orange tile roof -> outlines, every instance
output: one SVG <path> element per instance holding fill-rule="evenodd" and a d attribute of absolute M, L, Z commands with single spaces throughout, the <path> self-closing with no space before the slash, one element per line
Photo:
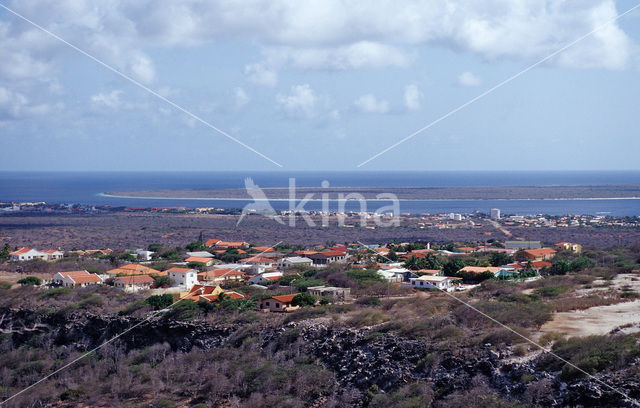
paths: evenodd
<path fill-rule="evenodd" d="M 188 268 L 177 267 L 173 267 L 169 269 L 168 268 L 167 272 L 186 272 L 191 271 L 194 269 Z"/>
<path fill-rule="evenodd" d="M 319 253 L 318 251 L 303 250 L 301 251 L 295 251 L 295 254 L 300 255 L 311 255 Z"/>
<path fill-rule="evenodd" d="M 155 275 L 163 275 L 163 273 L 159 271 L 149 267 L 143 265 L 137 264 L 126 264 L 114 269 L 109 270 L 105 273 L 112 275 L 138 275 L 142 274 Z"/>
<path fill-rule="evenodd" d="M 265 246 L 256 246 L 251 249 L 255 250 L 259 252 L 272 252 L 276 251 L 271 247 Z"/>
<path fill-rule="evenodd" d="M 122 281 L 122 282 L 126 284 L 130 284 L 147 283 L 152 284 L 156 281 L 148 275 L 132 275 L 130 276 L 126 276 L 118 277 L 117 279 Z"/>
<path fill-rule="evenodd" d="M 290 303 L 297 294 L 298 296 L 298 293 L 294 293 L 296 294 L 291 294 L 276 296 L 274 296 L 270 299 L 273 299 L 282 303 Z"/>
<path fill-rule="evenodd" d="M 98 275 L 90 273 L 85 270 L 80 270 L 76 271 L 59 272 L 61 276 L 66 277 L 72 279 L 76 283 L 102 282 L 102 279 Z"/>
<path fill-rule="evenodd" d="M 207 240 L 205 244 L 208 247 L 210 247 L 221 241 L 218 239 L 213 238 L 208 240 Z"/>
<path fill-rule="evenodd" d="M 550 248 L 541 248 L 537 249 L 533 249 L 525 250 L 524 252 L 532 256 L 542 256 L 554 254 L 558 251 L 555 250 Z"/>
<path fill-rule="evenodd" d="M 545 261 L 541 260 L 543 261 L 532 261 L 531 263 L 534 268 L 543 268 L 545 267 L 550 268 L 552 265 L 552 263 Z"/>
<path fill-rule="evenodd" d="M 22 247 L 17 250 L 10 253 L 10 254 L 14 255 L 18 255 L 26 253 L 32 250 L 32 248 L 30 248 Z"/>
<path fill-rule="evenodd" d="M 198 257 L 192 256 L 185 259 L 186 262 L 198 262 L 206 264 L 206 263 L 210 262 L 212 258 L 202 257 Z"/>
<path fill-rule="evenodd" d="M 324 251 L 319 253 L 327 257 L 346 256 L 346 253 L 341 251 Z"/>
<path fill-rule="evenodd" d="M 235 269 L 225 268 L 218 268 L 220 269 L 209 270 L 198 274 L 198 277 L 203 279 L 208 278 L 215 278 L 229 276 L 243 276 L 246 274 L 243 272 Z"/>
<path fill-rule="evenodd" d="M 272 263 L 275 261 L 271 258 L 258 256 L 252 256 L 254 257 L 249 257 L 243 260 L 243 262 L 250 263 Z"/>
<path fill-rule="evenodd" d="M 272 281 L 276 281 L 281 279 L 282 277 L 283 276 L 276 275 L 274 276 L 263 276 L 263 278 Z"/>

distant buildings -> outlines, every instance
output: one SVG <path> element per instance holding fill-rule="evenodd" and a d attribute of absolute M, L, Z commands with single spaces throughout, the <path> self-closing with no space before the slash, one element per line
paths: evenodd
<path fill-rule="evenodd" d="M 537 249 L 542 247 L 542 245 L 540 241 L 506 241 L 505 244 L 505 248 L 508 249 L 516 250 L 527 249 Z"/>
<path fill-rule="evenodd" d="M 52 279 L 52 284 L 56 285 L 68 287 L 82 287 L 90 285 L 99 284 L 103 283 L 102 279 L 97 275 L 84 270 L 77 271 L 59 272 L 54 275 Z"/>
<path fill-rule="evenodd" d="M 15 251 L 10 252 L 10 261 L 26 261 L 36 259 L 41 259 L 47 261 L 52 261 L 60 259 L 64 256 L 64 252 L 57 250 L 45 250 L 41 251 L 31 248 L 20 248 Z"/>

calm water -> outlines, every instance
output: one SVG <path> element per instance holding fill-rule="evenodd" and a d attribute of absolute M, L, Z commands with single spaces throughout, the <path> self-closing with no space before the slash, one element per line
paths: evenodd
<path fill-rule="evenodd" d="M 350 187 L 383 186 L 401 187 L 456 186 L 528 186 L 612 184 L 640 184 L 640 171 L 615 172 L 345 172 L 169 172 L 165 173 L 121 172 L 117 173 L 101 172 L 82 173 L 76 172 L 0 172 L 0 201 L 44 201 L 48 203 L 71 203 L 103 205 L 150 206 L 171 206 L 237 208 L 244 206 L 248 201 L 236 200 L 143 199 L 106 197 L 99 194 L 111 191 L 176 189 L 243 188 L 245 177 L 252 177 L 260 187 L 287 187 L 289 177 L 295 177 L 297 187 L 319 187 L 322 180 L 328 180 L 332 186 Z M 418 200 L 414 201 L 402 200 L 400 208 L 402 212 L 420 213 L 425 212 L 447 212 L 470 213 L 476 210 L 487 212 L 494 207 L 500 208 L 503 213 L 520 214 L 595 214 L 600 212 L 615 215 L 640 215 L 640 200 L 635 199 L 609 200 Z M 372 211 L 390 203 L 372 201 L 367 203 L 367 210 Z M 272 201 L 275 209 L 287 209 L 289 204 L 284 201 Z M 319 202 L 309 202 L 304 208 L 308 210 L 321 209 Z M 357 209 L 356 203 L 350 203 L 346 209 Z M 337 209 L 337 202 L 330 205 L 331 210 Z"/>

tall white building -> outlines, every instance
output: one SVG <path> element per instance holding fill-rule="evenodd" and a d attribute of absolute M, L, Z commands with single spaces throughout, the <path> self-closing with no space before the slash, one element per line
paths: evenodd
<path fill-rule="evenodd" d="M 501 214 L 500 209 L 496 208 L 492 208 L 490 214 L 491 219 L 492 219 L 496 220 L 501 218 Z"/>

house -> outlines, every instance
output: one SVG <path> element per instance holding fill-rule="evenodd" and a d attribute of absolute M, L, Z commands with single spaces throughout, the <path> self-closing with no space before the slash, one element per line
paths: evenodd
<path fill-rule="evenodd" d="M 451 291 L 455 290 L 456 286 L 462 282 L 462 278 L 455 277 L 439 276 L 434 276 L 424 275 L 417 278 L 411 278 L 410 280 L 411 286 L 417 289 L 421 289 L 436 288 L 445 291 Z"/>
<path fill-rule="evenodd" d="M 508 249 L 512 250 L 531 249 L 537 249 L 542 247 L 542 245 L 540 241 L 506 241 L 505 244 L 505 248 Z"/>
<path fill-rule="evenodd" d="M 460 269 L 459 273 L 470 273 L 479 274 L 485 272 L 491 272 L 495 276 L 500 273 L 501 270 L 505 268 L 501 267 L 497 267 L 487 266 L 488 267 L 480 266 L 466 266 L 461 269 Z"/>
<path fill-rule="evenodd" d="M 253 250 L 260 253 L 270 253 L 275 252 L 274 248 L 266 246 L 256 246 L 251 248 Z"/>
<path fill-rule="evenodd" d="M 246 242 L 242 241 L 236 242 L 224 241 L 216 239 L 210 239 L 206 241 L 205 245 L 210 248 L 221 249 L 228 249 L 233 248 L 238 249 L 242 248 L 245 249 L 249 248 L 250 244 Z"/>
<path fill-rule="evenodd" d="M 197 271 L 193 269 L 177 267 L 174 267 L 167 270 L 167 276 L 174 282 L 176 286 L 181 286 L 189 288 L 194 285 L 198 284 L 198 278 Z"/>
<path fill-rule="evenodd" d="M 54 249 L 50 249 L 52 250 L 46 250 L 40 251 L 45 254 L 46 254 L 46 259 L 47 261 L 51 261 L 58 260 L 63 258 L 64 254 L 62 251 Z"/>
<path fill-rule="evenodd" d="M 223 290 L 220 286 L 214 285 L 202 285 L 198 284 L 193 286 L 186 295 L 182 295 L 181 298 L 187 300 L 191 300 L 197 302 L 203 300 L 205 300 L 211 303 L 217 300 L 221 294 L 223 294 L 232 299 L 242 299 L 246 297 L 238 292 Z"/>
<path fill-rule="evenodd" d="M 255 276 L 249 279 L 249 282 L 253 284 L 266 285 L 270 285 L 276 283 L 283 276 L 282 272 L 267 272 Z"/>
<path fill-rule="evenodd" d="M 538 249 L 534 249 L 524 250 L 524 254 L 527 260 L 548 260 L 553 258 L 557 252 L 557 251 L 551 248 L 540 248 Z"/>
<path fill-rule="evenodd" d="M 189 263 L 191 262 L 195 262 L 203 264 L 205 266 L 210 266 L 214 263 L 214 259 L 209 257 L 204 257 L 190 256 L 185 259 L 185 262 Z"/>
<path fill-rule="evenodd" d="M 143 261 L 147 261 L 151 260 L 152 256 L 155 252 L 142 249 L 136 249 L 135 252 L 138 259 Z"/>
<path fill-rule="evenodd" d="M 313 264 L 313 260 L 306 257 L 296 256 L 294 257 L 289 257 L 281 259 L 277 265 L 281 268 L 286 268 L 298 266 L 310 266 Z"/>
<path fill-rule="evenodd" d="M 242 263 L 246 264 L 263 266 L 266 267 L 271 267 L 277 262 L 272 258 L 260 256 L 251 256 L 253 257 L 249 257 L 242 260 Z"/>
<path fill-rule="evenodd" d="M 16 250 L 17 251 L 10 252 L 9 257 L 10 261 L 26 261 L 36 259 L 40 259 L 47 260 L 48 257 L 47 254 L 42 252 L 35 249 L 23 247 Z"/>
<path fill-rule="evenodd" d="M 397 269 L 379 269 L 377 272 L 378 276 L 379 275 L 388 282 L 393 282 L 398 283 L 403 281 L 403 276 L 399 273 L 395 273 L 400 270 L 404 270 L 404 268 L 399 268 Z"/>
<path fill-rule="evenodd" d="M 214 258 L 214 255 L 209 252 L 205 251 L 197 251 L 193 252 L 186 252 L 186 255 L 190 257 L 197 257 L 210 258 Z"/>
<path fill-rule="evenodd" d="M 237 281 L 241 280 L 245 277 L 245 273 L 241 271 L 234 269 L 224 269 L 214 269 L 198 273 L 197 277 L 199 282 L 216 283 L 221 283 L 231 281 Z"/>
<path fill-rule="evenodd" d="M 130 276 L 123 276 L 117 277 L 114 281 L 114 286 L 120 288 L 124 289 L 126 291 L 131 291 L 133 292 L 141 290 L 150 289 L 155 282 L 151 276 L 147 275 L 132 275 Z"/>
<path fill-rule="evenodd" d="M 52 279 L 52 284 L 61 286 L 70 287 L 83 287 L 96 284 L 102 284 L 103 282 L 101 278 L 97 275 L 84 270 L 77 271 L 59 272 L 54 275 Z"/>
<path fill-rule="evenodd" d="M 313 287 L 308 287 L 307 292 L 312 295 L 316 296 L 333 298 L 339 300 L 345 300 L 350 298 L 350 288 L 335 287 L 321 286 L 317 286 Z"/>
<path fill-rule="evenodd" d="M 421 269 L 413 271 L 417 276 L 427 275 L 434 276 L 438 276 L 443 274 L 442 270 L 436 269 Z"/>
<path fill-rule="evenodd" d="M 106 271 L 106 275 L 107 274 L 112 277 L 126 275 L 151 275 L 162 276 L 167 274 L 158 270 L 139 264 L 132 263 L 123 265 L 117 268 Z"/>
<path fill-rule="evenodd" d="M 326 265 L 330 263 L 342 263 L 346 262 L 347 256 L 345 252 L 337 251 L 324 251 L 313 254 L 306 256 L 312 260 L 314 265 Z"/>
<path fill-rule="evenodd" d="M 264 299 L 260 301 L 259 306 L 260 309 L 267 310 L 271 312 L 288 312 L 296 310 L 300 307 L 298 306 L 292 306 L 292 302 L 297 293 L 285 295 L 274 296 L 270 298 Z"/>
<path fill-rule="evenodd" d="M 576 253 L 581 253 L 582 251 L 582 245 L 576 243 L 564 242 L 560 242 L 553 245 L 560 250 L 570 251 Z"/>

